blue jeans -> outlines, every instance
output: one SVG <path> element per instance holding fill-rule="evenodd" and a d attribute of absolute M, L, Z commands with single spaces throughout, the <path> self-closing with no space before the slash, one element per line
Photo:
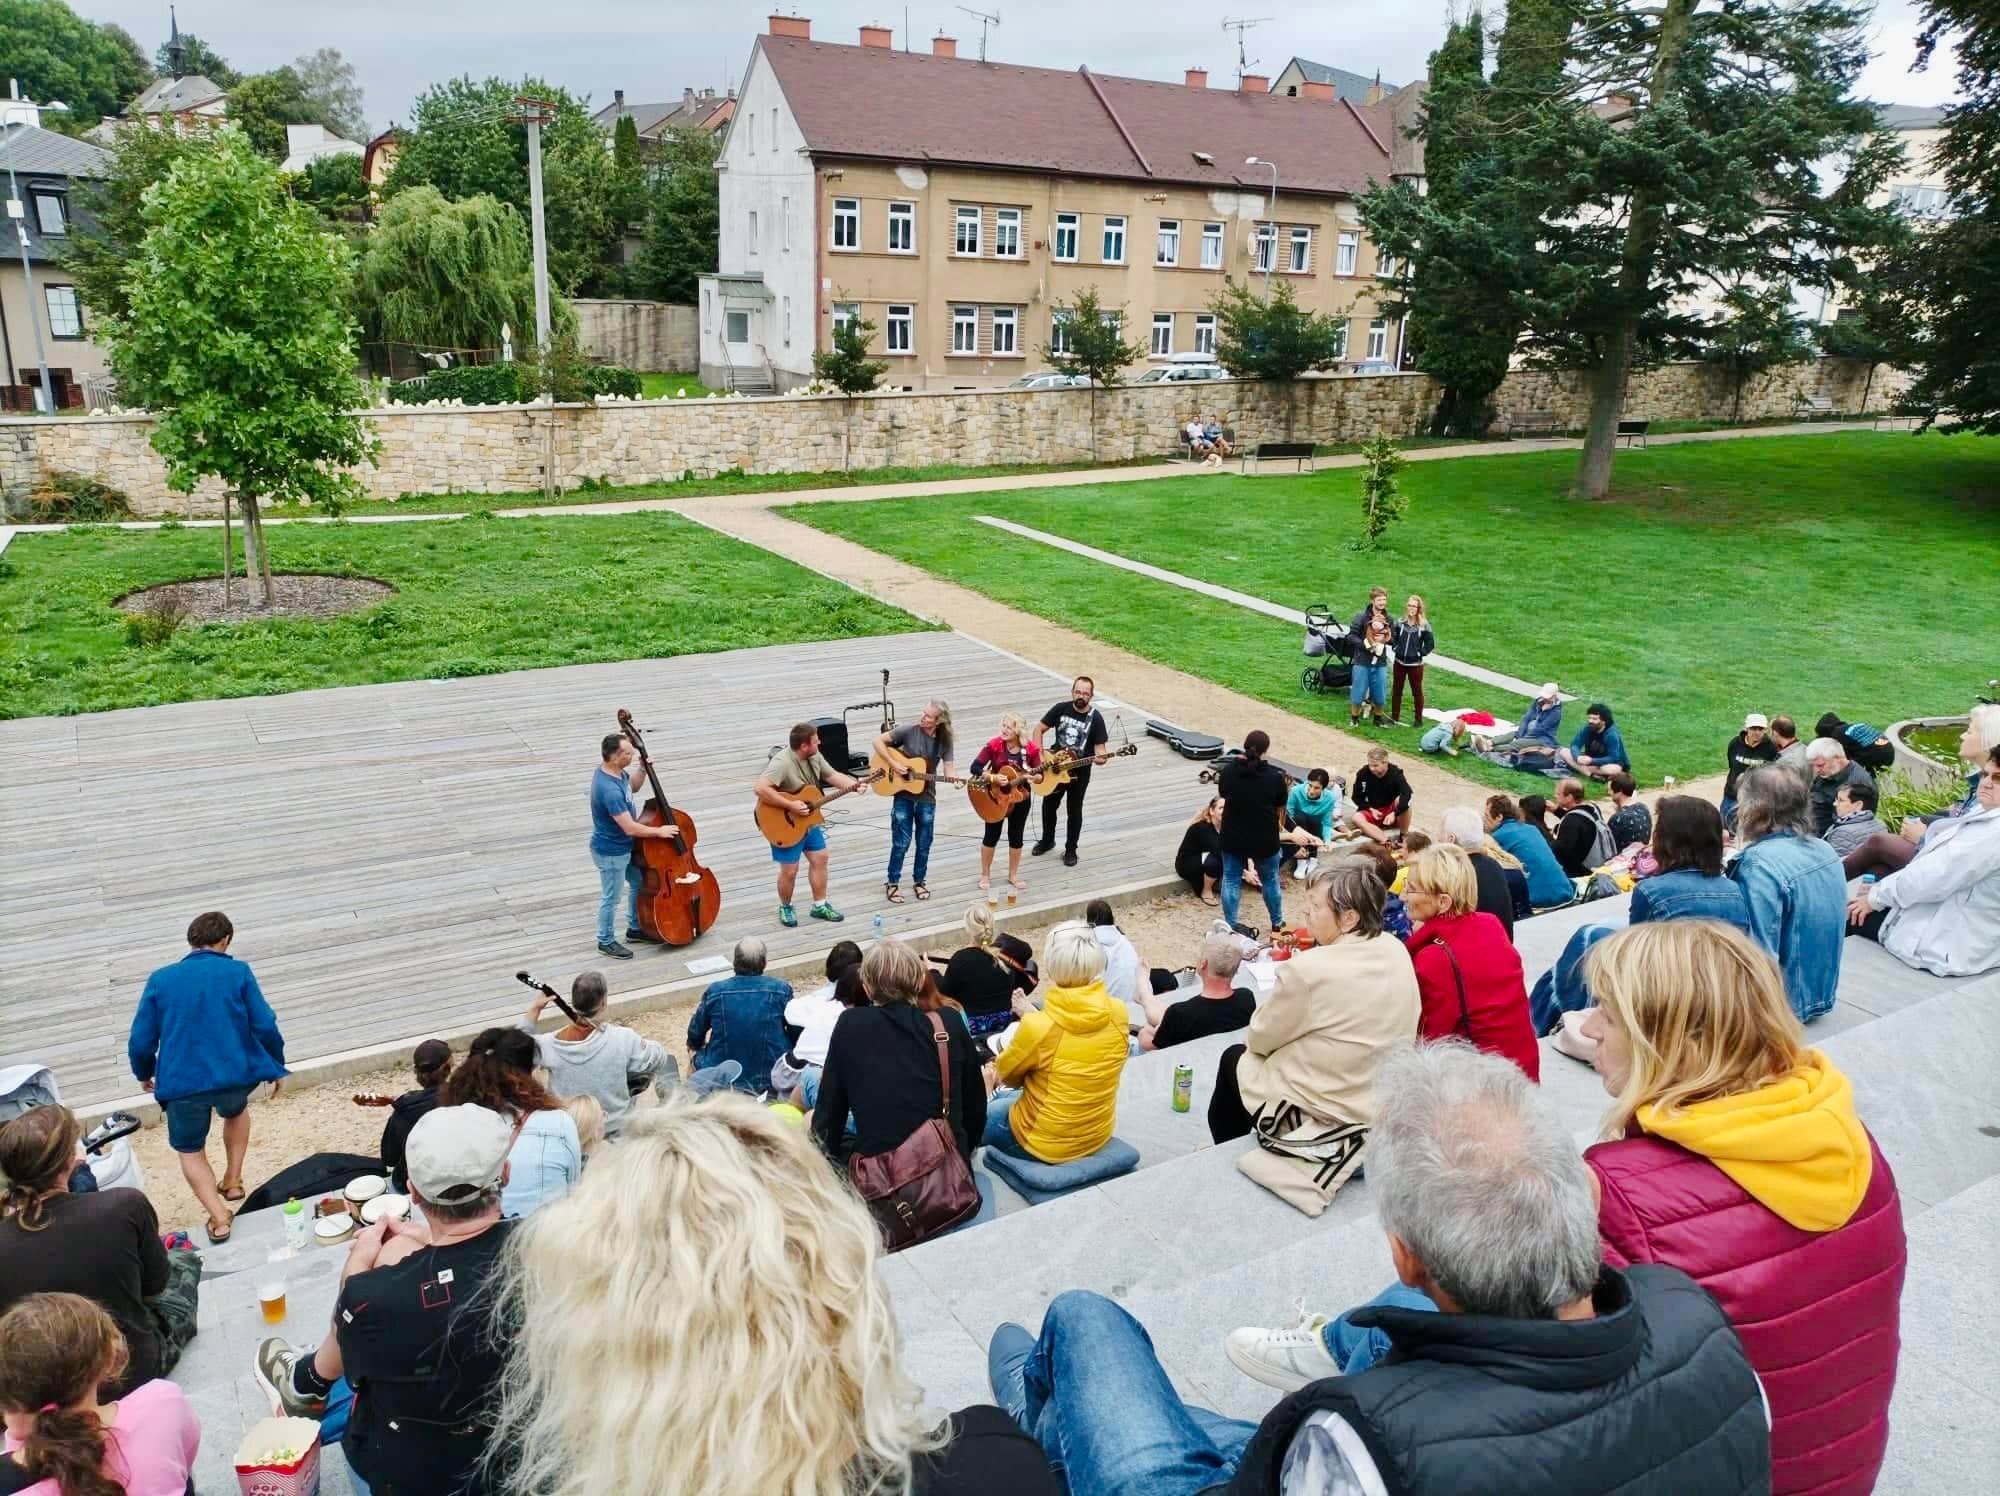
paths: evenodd
<path fill-rule="evenodd" d="M 1019 1159 L 1039 1162 L 1016 1138 L 1009 1120 L 1011 1111 L 1021 1094 L 1017 1089 L 1011 1092 L 997 1091 L 989 1101 L 984 1132 L 980 1141 L 981 1146 L 998 1149 Z"/>
<path fill-rule="evenodd" d="M 644 875 L 628 853 L 602 854 L 592 851 L 591 856 L 600 876 L 600 899 L 597 922 L 597 939 L 601 946 L 614 940 L 614 922 L 621 883 L 629 890 L 627 927 L 637 927 L 637 903 Z"/>
<path fill-rule="evenodd" d="M 1350 705 L 1358 708 L 1368 701 L 1377 707 L 1384 707 L 1388 704 L 1389 665 L 1367 665 L 1357 664 L 1353 667 L 1350 691 Z"/>
<path fill-rule="evenodd" d="M 1222 873 L 1219 883 L 1219 895 L 1224 919 L 1233 925 L 1237 922 L 1245 870 L 1251 864 L 1249 860 L 1225 851 L 1222 855 Z M 1274 930 L 1283 925 L 1282 887 L 1280 880 L 1281 853 L 1275 852 L 1267 857 L 1256 859 L 1254 865 L 1262 885 L 1262 892 L 1271 926 Z"/>
<path fill-rule="evenodd" d="M 1350 1309 L 1327 1324 L 1320 1332 L 1324 1346 L 1345 1375 L 1356 1375 L 1371 1368 L 1388 1354 L 1392 1343 L 1387 1333 L 1378 1328 L 1362 1329 L 1351 1324 L 1350 1319 L 1355 1310 Z M 1424 1293 L 1397 1282 L 1355 1309 L 1382 1306 L 1416 1310 L 1435 1310 L 1436 1306 Z"/>
<path fill-rule="evenodd" d="M 1161 1366 L 1146 1330 L 1126 1310 L 1096 1293 L 1069 1290 L 1050 1303 L 1033 1350 L 1024 1366 L 1025 1409 L 1010 1409 L 1040 1444 L 1051 1465 L 1065 1474 L 1070 1491 L 1091 1496 L 1188 1496 L 1230 1478 L 1258 1425 L 1184 1404 Z"/>
<path fill-rule="evenodd" d="M 885 881 L 892 884 L 900 884 L 905 855 L 909 851 L 914 834 L 915 850 L 912 873 L 914 884 L 926 884 L 928 861 L 932 844 L 936 802 L 932 798 L 903 794 L 892 797 L 891 842 Z"/>

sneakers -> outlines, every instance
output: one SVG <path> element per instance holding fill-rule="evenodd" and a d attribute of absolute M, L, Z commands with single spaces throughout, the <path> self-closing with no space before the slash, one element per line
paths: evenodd
<path fill-rule="evenodd" d="M 298 1362 L 311 1352 L 307 1349 L 295 1348 L 281 1338 L 271 1338 L 260 1343 L 257 1350 L 254 1369 L 256 1379 L 263 1388 L 275 1415 L 318 1419 L 326 1410 L 325 1396 L 310 1397 L 297 1390 L 293 1376 Z"/>
<path fill-rule="evenodd" d="M 812 906 L 809 912 L 811 918 L 833 923 L 844 922 L 844 917 L 829 901 L 820 901 Z"/>
<path fill-rule="evenodd" d="M 1026 1396 L 1024 1374 L 1025 1363 L 1034 1350 L 1035 1340 L 1022 1325 L 1006 1321 L 996 1329 L 989 1347 L 988 1361 L 989 1383 L 997 1403 L 1019 1424 L 1026 1428 Z"/>
<path fill-rule="evenodd" d="M 665 945 L 666 941 L 660 936 L 649 934 L 637 927 L 628 927 L 624 933 L 625 941 L 635 943 L 660 944 Z"/>
<path fill-rule="evenodd" d="M 616 959 L 633 959 L 635 953 L 617 940 L 599 941 L 597 948 L 601 954 Z"/>
<path fill-rule="evenodd" d="M 778 916 L 780 924 L 786 928 L 795 928 L 798 924 L 798 919 L 793 905 L 789 903 L 783 903 L 778 906 Z"/>
<path fill-rule="evenodd" d="M 1327 1316 L 1308 1313 L 1300 1303 L 1298 1319 L 1293 1325 L 1275 1329 L 1251 1327 L 1235 1329 L 1226 1336 L 1224 1347 L 1227 1358 L 1239 1371 L 1263 1384 L 1287 1393 L 1299 1390 L 1312 1382 L 1340 1374 L 1342 1370 L 1325 1346 L 1321 1331 L 1330 1322 Z"/>
<path fill-rule="evenodd" d="M 1054 843 L 1052 839 L 1046 839 L 1035 842 L 1031 848 L 1031 855 L 1037 857 L 1044 855 L 1054 849 Z"/>

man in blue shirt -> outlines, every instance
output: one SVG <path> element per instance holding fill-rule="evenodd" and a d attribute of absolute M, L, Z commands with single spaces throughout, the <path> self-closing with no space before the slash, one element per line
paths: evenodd
<path fill-rule="evenodd" d="M 737 1087 L 753 1095 L 769 1088 L 773 1066 L 788 1048 L 783 1013 L 793 994 L 790 983 L 765 975 L 767 956 L 763 941 L 747 936 L 735 945 L 732 955 L 733 976 L 711 984 L 702 995 L 687 1031 L 687 1047 L 697 1074 L 735 1060 L 741 1069 Z"/>
<path fill-rule="evenodd" d="M 601 741 L 602 762 L 593 775 L 589 796 L 592 825 L 589 850 L 600 877 L 600 899 L 597 921 L 597 940 L 599 952 L 618 959 L 631 959 L 634 952 L 614 937 L 613 923 L 621 883 L 629 889 L 626 940 L 654 943 L 664 943 L 639 929 L 638 902 L 644 874 L 630 854 L 637 838 L 679 838 L 679 828 L 671 822 L 657 826 L 639 822 L 632 793 L 645 778 L 634 749 L 622 734 L 608 734 Z"/>
<path fill-rule="evenodd" d="M 189 1187 L 208 1213 L 207 1232 L 213 1244 L 229 1239 L 232 1217 L 227 1202 L 245 1198 L 242 1176 L 251 1127 L 246 1105 L 253 1087 L 271 1081 L 273 1096 L 286 1073 L 283 1040 L 273 1013 L 247 964 L 227 955 L 234 929 L 225 913 L 211 912 L 196 916 L 187 930 L 189 953 L 178 962 L 156 970 L 148 977 L 128 1039 L 128 1060 L 133 1074 L 161 1105 L 169 1140 Z M 219 1184 L 205 1151 L 212 1114 L 222 1117 L 226 1169 Z"/>

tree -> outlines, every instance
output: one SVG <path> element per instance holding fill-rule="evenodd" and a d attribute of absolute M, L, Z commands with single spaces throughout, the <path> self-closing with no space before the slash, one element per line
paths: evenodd
<path fill-rule="evenodd" d="M 1728 288 L 1721 297 L 1725 311 L 1711 321 L 1701 357 L 1726 371 L 1732 386 L 1732 421 L 1740 420 L 1743 391 L 1749 379 L 1772 369 L 1806 362 L 1814 353 L 1814 342 L 1805 320 L 1793 310 L 1791 285 L 1781 282 L 1762 288 L 1739 284 Z"/>
<path fill-rule="evenodd" d="M 645 170 L 636 122 L 630 114 L 623 114 L 618 118 L 613 134 L 613 160 L 617 194 L 615 216 L 621 231 L 643 219 L 646 211 L 645 188 Z"/>
<path fill-rule="evenodd" d="M 354 411 L 365 395 L 354 371 L 356 330 L 349 309 L 353 254 L 341 239 L 322 230 L 312 210 L 285 195 L 276 169 L 256 154 L 240 131 L 228 128 L 204 136 L 144 199 L 146 233 L 127 280 L 128 309 L 104 325 L 111 363 L 125 398 L 157 413 L 152 444 L 165 460 L 170 488 L 190 493 L 202 477 L 215 476 L 242 506 L 247 559 L 262 578 L 265 606 L 273 602 L 273 580 L 258 507 L 265 497 L 320 504 L 332 512 L 360 487 L 347 468 L 374 459 L 377 446 Z"/>
<path fill-rule="evenodd" d="M 354 69 L 336 48 L 322 47 L 310 53 L 301 54 L 290 67 L 300 82 L 302 94 L 311 111 L 311 122 L 318 123 L 343 138 L 365 144 L 369 135 L 363 108 L 364 93 L 356 78 Z"/>
<path fill-rule="evenodd" d="M 75 14 L 63 0 L 0 0 L 0 53 L 6 75 L 18 81 L 25 96 L 41 102 L 61 101 L 69 112 L 47 116 L 48 125 L 80 130 L 117 113 L 152 80 L 153 73 L 126 33 L 115 27 L 99 26 Z"/>
<path fill-rule="evenodd" d="M 1143 353 L 1142 347 L 1122 341 L 1122 310 L 1103 310 L 1094 286 L 1079 293 L 1071 304 L 1053 306 L 1051 316 L 1052 338 L 1039 349 L 1043 360 L 1064 372 L 1089 378 L 1088 412 L 1093 462 L 1098 452 L 1095 421 L 1096 389 L 1119 384 L 1120 372 Z"/>
<path fill-rule="evenodd" d="M 286 129 L 287 125 L 320 123 L 318 112 L 307 97 L 300 76 L 288 65 L 244 78 L 230 92 L 227 109 L 229 121 L 242 129 L 255 149 L 268 159 L 281 163 L 289 153 Z"/>
<path fill-rule="evenodd" d="M 1877 368 L 1897 358 L 1900 340 L 1897 326 L 1880 296 L 1864 295 L 1852 306 L 1840 310 L 1832 321 L 1819 324 L 1814 330 L 1820 349 L 1826 356 L 1865 363 L 1867 367 L 1859 412 L 1866 414 Z M 1995 273 L 2000 273 L 2000 264 L 1995 264 Z"/>
<path fill-rule="evenodd" d="M 1362 479 L 1363 539 L 1354 543 L 1352 548 L 1372 550 L 1378 547 L 1386 531 L 1401 518 L 1408 505 L 1408 497 L 1401 492 L 1398 476 L 1408 462 L 1391 438 L 1378 430 L 1372 438 L 1362 444 L 1359 455 L 1363 458 Z"/>
<path fill-rule="evenodd" d="M 360 155 L 342 154 L 321 157 L 308 163 L 305 170 L 292 178 L 294 196 L 314 207 L 330 224 L 353 225 L 363 221 L 368 194 Z"/>
<path fill-rule="evenodd" d="M 1232 280 L 1208 303 L 1216 318 L 1215 359 L 1235 377 L 1281 382 L 1285 391 L 1287 436 L 1293 426 L 1293 384 L 1303 372 L 1331 367 L 1345 352 L 1345 320 L 1307 311 L 1299 306 L 1290 283 L 1281 283 L 1267 302 L 1243 284 Z"/>
<path fill-rule="evenodd" d="M 200 38 L 189 32 L 180 32 L 179 38 L 182 49 L 180 72 L 182 76 L 202 75 L 226 90 L 233 89 L 243 77 Z M 155 66 L 161 75 L 172 75 L 175 66 L 171 41 L 161 43 L 155 54 Z"/>
<path fill-rule="evenodd" d="M 535 324 L 531 245 L 527 228 L 514 208 L 484 193 L 463 201 L 448 201 L 436 188 L 425 186 L 402 191 L 389 200 L 363 246 L 356 284 L 369 337 L 428 347 L 491 351 L 502 347 L 502 327 L 511 325 L 517 347 L 530 347 Z"/>
<path fill-rule="evenodd" d="M 100 317 L 117 317 L 127 310 L 125 279 L 146 231 L 142 202 L 146 190 L 165 178 L 175 163 L 203 149 L 203 138 L 184 136 L 174 131 L 135 127 L 117 131 L 111 167 L 102 179 L 79 178 L 75 185 L 77 211 L 59 263 L 64 274 L 76 285 L 82 302 Z"/>
<path fill-rule="evenodd" d="M 713 133 L 676 128 L 662 144 L 660 160 L 651 177 L 649 192 L 651 201 L 641 250 L 632 268 L 632 284 L 636 294 L 668 302 L 691 305 L 696 297 L 698 276 L 716 271 L 720 221 L 719 190 L 715 164 L 720 142 Z"/>
<path fill-rule="evenodd" d="M 888 366 L 885 362 L 868 359 L 868 347 L 877 329 L 876 323 L 857 317 L 834 322 L 830 350 L 816 350 L 812 356 L 815 376 L 834 385 L 847 396 L 845 415 L 848 429 L 843 435 L 843 468 L 848 467 L 852 444 L 853 396 L 875 390 Z"/>

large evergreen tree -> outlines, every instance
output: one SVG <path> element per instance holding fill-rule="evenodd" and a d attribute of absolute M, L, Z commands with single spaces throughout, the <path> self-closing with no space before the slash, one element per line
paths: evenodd
<path fill-rule="evenodd" d="M 699 275 L 716 271 L 719 233 L 719 191 L 715 165 L 720 142 L 714 134 L 690 129 L 670 130 L 650 182 L 651 201 L 642 248 L 631 269 L 632 289 L 640 296 L 686 305 L 694 303 Z"/>

